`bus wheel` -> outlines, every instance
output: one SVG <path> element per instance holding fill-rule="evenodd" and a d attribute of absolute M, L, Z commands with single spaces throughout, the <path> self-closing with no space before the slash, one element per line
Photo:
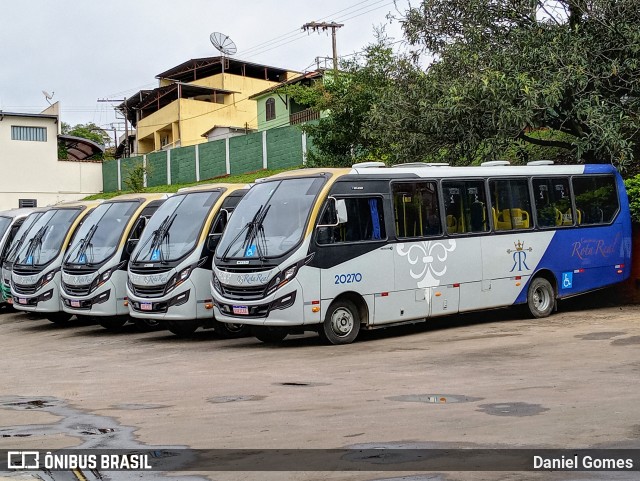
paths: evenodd
<path fill-rule="evenodd" d="M 262 342 L 265 343 L 277 343 L 283 341 L 288 334 L 287 330 L 279 327 L 261 326 L 254 326 L 251 330 L 252 335 Z"/>
<path fill-rule="evenodd" d="M 179 337 L 186 337 L 190 336 L 200 327 L 201 323 L 196 320 L 182 320 L 178 321 L 172 320 L 165 321 L 168 330 L 172 333 Z"/>
<path fill-rule="evenodd" d="M 536 277 L 529 285 L 527 298 L 528 308 L 531 315 L 535 318 L 543 318 L 550 315 L 555 305 L 555 295 L 554 290 L 550 282 L 546 279 L 542 277 Z"/>
<path fill-rule="evenodd" d="M 347 344 L 353 342 L 356 338 L 360 330 L 360 318 L 358 310 L 354 303 L 346 299 L 334 301 L 330 306 L 326 315 L 324 323 L 320 326 L 319 335 L 327 342 L 334 345 Z"/>
<path fill-rule="evenodd" d="M 66 324 L 71 318 L 72 316 L 73 315 L 65 312 L 60 311 L 62 312 L 47 313 L 45 317 L 50 321 L 57 324 Z"/>
<path fill-rule="evenodd" d="M 250 331 L 249 327 L 245 325 L 241 324 L 233 324 L 225 323 L 218 321 L 213 322 L 215 332 L 221 337 L 227 339 L 243 337 L 249 335 Z"/>
<path fill-rule="evenodd" d="M 125 317 L 115 317 L 109 318 L 101 319 L 98 323 L 104 328 L 108 330 L 117 330 L 122 328 L 129 320 Z"/>

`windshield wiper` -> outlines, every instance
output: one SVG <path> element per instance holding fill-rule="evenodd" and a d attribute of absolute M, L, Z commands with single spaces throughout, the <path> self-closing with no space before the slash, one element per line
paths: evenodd
<path fill-rule="evenodd" d="M 35 252 L 36 248 L 41 247 L 43 237 L 48 229 L 50 225 L 44 225 L 39 229 L 29 242 L 25 255 L 25 261 L 30 259 L 32 260 L 31 264 L 34 264 L 32 257 Z"/>
<path fill-rule="evenodd" d="M 263 224 L 271 205 L 270 203 L 266 208 L 257 221 L 256 219 L 255 225 L 248 239 L 244 240 L 248 246 L 253 238 L 256 242 L 256 250 L 258 257 L 261 262 L 264 262 L 265 258 L 265 252 L 268 250 L 266 240 L 266 236 L 264 232 Z M 264 247 L 264 252 L 260 243 L 262 240 Z"/>
<path fill-rule="evenodd" d="M 252 220 L 243 226 L 243 227 L 231 241 L 220 258 L 224 261 L 228 260 L 228 254 L 231 249 L 240 238 L 246 231 L 245 237 L 239 248 L 234 251 L 234 256 L 240 248 L 245 248 L 252 238 L 257 227 L 260 227 L 270 207 L 270 205 L 263 210 L 264 203 L 256 212 Z"/>
<path fill-rule="evenodd" d="M 23 234 L 15 243 L 11 248 L 7 254 L 6 258 L 4 260 L 9 261 L 13 258 L 14 262 L 18 252 L 26 239 L 27 236 L 29 232 L 28 228 Z"/>
<path fill-rule="evenodd" d="M 153 251 L 154 247 L 158 249 L 161 263 L 166 263 L 164 252 L 162 248 L 162 245 L 166 238 L 167 247 L 169 248 L 170 244 L 170 235 L 169 230 L 173 223 L 177 217 L 177 213 L 174 213 L 163 228 L 157 233 L 157 237 L 151 247 L 151 251 Z"/>
<path fill-rule="evenodd" d="M 149 258 L 152 261 L 153 252 L 162 242 L 168 235 L 168 230 L 177 216 L 175 212 L 166 216 L 158 228 L 154 230 L 144 243 L 138 250 L 133 262 L 137 262 L 144 247 L 151 242 L 147 254 L 151 254 Z M 164 256 L 161 248 L 160 251 L 160 262 L 165 263 Z"/>
<path fill-rule="evenodd" d="M 89 246 L 92 246 L 91 240 L 98 228 L 98 223 L 94 223 L 91 227 L 84 238 L 77 244 L 78 250 L 76 257 L 73 259 L 78 261 L 77 263 L 81 263 L 81 260 L 86 251 Z M 65 263 L 75 263 L 70 261 L 71 255 L 74 251 L 71 251 L 66 258 Z M 92 263 L 87 262 L 85 256 L 85 264 L 90 265 Z"/>

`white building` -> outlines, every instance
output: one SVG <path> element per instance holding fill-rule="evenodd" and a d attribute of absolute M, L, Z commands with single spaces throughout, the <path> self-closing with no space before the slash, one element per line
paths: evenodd
<path fill-rule="evenodd" d="M 62 201 L 77 200 L 102 191 L 102 167 L 100 162 L 65 160 L 58 160 L 58 138 L 60 128 L 57 103 L 39 114 L 12 113 L 0 111 L 0 210 L 21 207 L 36 206 L 41 207 L 58 203 Z"/>

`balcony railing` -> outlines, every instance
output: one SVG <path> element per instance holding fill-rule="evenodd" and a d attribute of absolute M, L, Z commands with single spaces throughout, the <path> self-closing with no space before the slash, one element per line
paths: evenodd
<path fill-rule="evenodd" d="M 292 125 L 306 122 L 319 119 L 321 114 L 319 112 L 309 108 L 302 111 L 290 114 L 290 124 Z"/>

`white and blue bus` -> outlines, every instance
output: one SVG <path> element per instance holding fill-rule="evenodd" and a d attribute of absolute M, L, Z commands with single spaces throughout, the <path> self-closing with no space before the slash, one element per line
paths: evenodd
<path fill-rule="evenodd" d="M 216 323 L 213 314 L 213 303 L 210 290 L 210 282 L 213 253 L 231 214 L 242 197 L 247 192 L 248 184 L 205 184 L 181 189 L 161 206 L 151 218 L 130 258 L 128 269 L 127 295 L 130 314 L 133 318 L 159 321 L 177 336 L 188 336 L 200 327 L 215 328 L 221 336 L 230 337 L 244 334 L 247 329 L 234 323 L 224 324 Z"/>
<path fill-rule="evenodd" d="M 598 289 L 624 280 L 630 275 L 631 225 L 627 195 L 620 174 L 610 165 L 553 165 L 548 161 L 531 162 L 526 166 L 513 166 L 500 160 L 469 168 L 432 164 L 405 164 L 387 168 L 381 163 L 356 164 L 350 169 L 306 169 L 278 174 L 255 185 L 238 205 L 216 250 L 212 283 L 216 320 L 253 325 L 255 337 L 266 342 L 282 340 L 288 333 L 316 329 L 330 344 L 352 343 L 359 331 L 457 313 L 522 304 L 527 306 L 532 316 L 540 318 L 551 314 L 560 299 Z"/>

